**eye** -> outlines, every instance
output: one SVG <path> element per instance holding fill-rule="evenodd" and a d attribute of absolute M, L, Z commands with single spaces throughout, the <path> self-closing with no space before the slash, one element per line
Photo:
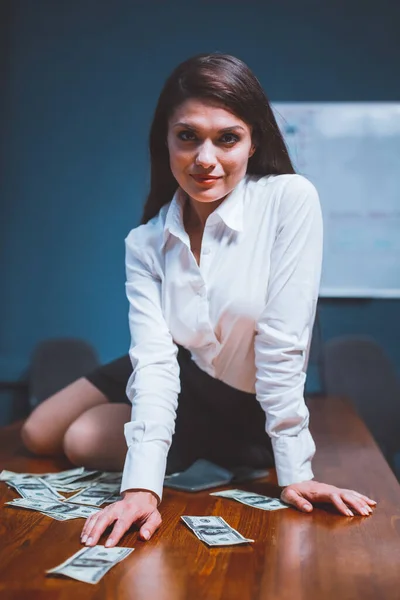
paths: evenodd
<path fill-rule="evenodd" d="M 231 133 L 226 133 L 221 137 L 222 143 L 229 145 L 233 145 L 239 141 L 240 139 L 238 135 Z"/>
<path fill-rule="evenodd" d="M 192 131 L 188 130 L 184 130 L 180 132 L 179 132 L 177 136 L 180 140 L 185 141 L 194 141 L 195 137 L 195 135 Z"/>

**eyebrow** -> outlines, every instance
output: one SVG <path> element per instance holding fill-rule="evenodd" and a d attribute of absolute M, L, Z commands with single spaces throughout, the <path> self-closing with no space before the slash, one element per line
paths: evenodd
<path fill-rule="evenodd" d="M 243 131 L 245 131 L 245 130 L 242 126 L 238 125 L 232 125 L 234 126 L 227 127 L 219 130 L 218 133 L 225 133 L 230 132 L 230 131 L 239 129 Z M 177 126 L 183 127 L 196 131 L 197 129 L 195 126 L 185 122 L 179 122 L 175 124 L 174 123 L 173 127 L 179 127 Z"/>

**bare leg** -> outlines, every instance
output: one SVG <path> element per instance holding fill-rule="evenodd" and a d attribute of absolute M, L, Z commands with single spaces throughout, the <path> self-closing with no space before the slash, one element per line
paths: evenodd
<path fill-rule="evenodd" d="M 115 471 L 122 471 L 127 450 L 124 434 L 124 424 L 130 420 L 131 406 L 123 403 L 107 403 L 95 407 L 88 410 L 72 423 L 64 437 L 64 452 L 72 463 L 91 469 Z"/>
<path fill-rule="evenodd" d="M 21 432 L 22 439 L 26 447 L 35 454 L 44 455 L 59 455 L 64 453 L 63 442 L 65 433 L 70 426 L 81 414 L 94 407 L 108 403 L 107 397 L 94 386 L 85 378 L 80 378 L 41 403 L 26 420 Z"/>

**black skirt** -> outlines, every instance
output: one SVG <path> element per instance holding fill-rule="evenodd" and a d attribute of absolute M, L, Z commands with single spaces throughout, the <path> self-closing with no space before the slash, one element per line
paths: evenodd
<path fill-rule="evenodd" d="M 200 457 L 225 467 L 248 466 L 256 468 L 270 467 L 274 464 L 271 441 L 265 430 L 265 414 L 257 400 L 255 394 L 240 391 L 212 377 L 200 369 L 191 358 L 190 352 L 178 345 L 178 360 L 180 368 L 181 391 L 179 395 L 175 431 L 167 461 L 167 473 L 184 470 Z M 126 355 L 95 370 L 85 377 L 106 396 L 110 402 L 131 403 L 126 395 L 126 386 L 132 371 L 131 359 Z"/>

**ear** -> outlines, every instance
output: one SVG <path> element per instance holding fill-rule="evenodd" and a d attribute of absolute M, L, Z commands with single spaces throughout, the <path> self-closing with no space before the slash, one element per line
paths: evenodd
<path fill-rule="evenodd" d="M 251 147 L 249 154 L 249 158 L 252 157 L 256 150 L 256 146 L 253 144 Z"/>

